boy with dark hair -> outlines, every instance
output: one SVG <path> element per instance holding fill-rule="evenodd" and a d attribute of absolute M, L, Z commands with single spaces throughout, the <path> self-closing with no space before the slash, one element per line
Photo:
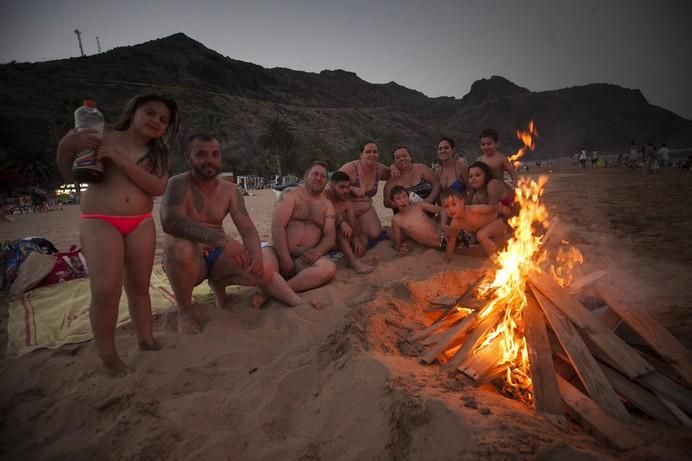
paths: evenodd
<path fill-rule="evenodd" d="M 351 198 L 350 191 L 351 181 L 349 175 L 342 171 L 336 171 L 331 175 L 329 187 L 325 192 L 325 196 L 330 200 L 334 207 L 335 211 L 336 241 L 338 249 L 344 254 L 350 267 L 358 274 L 367 274 L 375 268 L 358 260 L 367 250 L 368 239 L 366 235 L 362 233 L 360 227 Z"/>
<path fill-rule="evenodd" d="M 499 144 L 499 137 L 497 131 L 493 129 L 484 129 L 480 135 L 480 149 L 482 153 L 476 160 L 487 164 L 494 178 L 502 182 L 509 189 L 513 192 L 513 188 L 517 183 L 517 177 L 516 170 L 505 156 L 497 151 Z M 512 180 L 512 185 L 506 183 L 504 177 L 507 172 Z"/>
<path fill-rule="evenodd" d="M 442 228 L 447 241 L 446 250 L 447 259 L 453 253 L 459 241 L 466 243 L 470 239 L 476 239 L 489 257 L 497 250 L 497 241 L 501 241 L 508 229 L 499 213 L 510 211 L 507 207 L 499 203 L 493 206 L 487 205 L 465 205 L 465 196 L 457 190 L 447 188 L 442 192 L 440 199 L 441 204 L 450 220 L 450 224 L 443 224 Z"/>
<path fill-rule="evenodd" d="M 397 185 L 392 188 L 389 195 L 391 201 L 399 212 L 392 217 L 392 229 L 393 247 L 402 255 L 406 254 L 411 250 L 403 243 L 407 238 L 412 240 L 417 243 L 430 248 L 440 248 L 440 228 L 438 224 L 425 213 L 428 212 L 435 214 L 440 211 L 440 207 L 423 201 L 417 202 L 413 204 L 409 202 L 409 195 L 407 191 L 404 187 Z"/>

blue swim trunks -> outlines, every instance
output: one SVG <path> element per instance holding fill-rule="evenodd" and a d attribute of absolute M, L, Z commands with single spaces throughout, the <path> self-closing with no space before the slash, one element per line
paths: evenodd
<path fill-rule="evenodd" d="M 215 263 L 224 250 L 220 247 L 214 247 L 216 248 L 209 249 L 204 251 L 203 256 L 206 268 L 207 277 L 209 276 Z"/>

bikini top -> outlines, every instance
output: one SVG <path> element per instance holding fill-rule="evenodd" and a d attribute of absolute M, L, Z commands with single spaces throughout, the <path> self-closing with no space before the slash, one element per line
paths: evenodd
<path fill-rule="evenodd" d="M 418 184 L 411 186 L 405 188 L 408 193 L 412 192 L 424 199 L 428 197 L 432 191 L 433 187 L 430 183 L 428 183 L 425 179 L 421 178 L 420 182 Z"/>
<path fill-rule="evenodd" d="M 376 195 L 378 191 L 378 187 L 380 178 L 379 169 L 377 165 L 376 168 L 375 182 L 372 188 L 366 190 L 365 195 L 368 197 L 372 197 Z M 356 178 L 351 185 L 355 187 L 360 187 L 360 176 L 359 171 L 357 163 L 355 166 L 356 172 Z"/>
<path fill-rule="evenodd" d="M 455 178 L 456 178 L 454 182 L 448 186 L 446 187 L 463 193 L 466 189 L 466 186 L 464 182 L 459 180 L 458 175 L 456 169 L 456 160 L 454 166 Z M 442 178 L 444 173 L 444 165 L 442 165 L 442 168 L 440 174 L 440 178 Z"/>

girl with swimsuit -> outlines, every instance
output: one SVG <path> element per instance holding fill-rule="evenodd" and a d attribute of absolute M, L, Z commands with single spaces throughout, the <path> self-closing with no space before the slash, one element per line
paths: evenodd
<path fill-rule="evenodd" d="M 67 182 L 72 179 L 71 167 L 74 153 L 88 148 L 97 150 L 97 155 L 104 165 L 104 179 L 100 182 L 91 184 L 83 194 L 80 206 L 80 241 L 88 265 L 91 293 L 90 316 L 97 352 L 110 375 L 121 375 L 127 373 L 127 368 L 118 355 L 114 343 L 120 297 L 123 287 L 127 296 L 129 310 L 141 350 L 159 350 L 160 346 L 153 337 L 151 306 L 149 287 L 155 252 L 155 226 L 151 215 L 154 197 L 162 195 L 166 187 L 168 178 L 168 142 L 175 139 L 179 123 L 178 109 L 175 102 L 161 95 L 147 94 L 135 97 L 128 102 L 119 121 L 111 128 L 106 128 L 101 139 L 96 130 L 71 130 L 60 141 L 57 154 L 57 164 L 60 172 Z"/>
<path fill-rule="evenodd" d="M 473 205 L 482 204 L 491 206 L 500 203 L 505 206 L 510 207 L 512 206 L 514 195 L 502 182 L 497 179 L 493 178 L 490 169 L 485 162 L 477 161 L 469 166 L 468 171 L 469 185 L 467 205 Z"/>
<path fill-rule="evenodd" d="M 463 156 L 457 156 L 455 150 L 455 143 L 453 139 L 444 137 L 438 141 L 437 149 L 438 157 L 441 167 L 437 174 L 438 181 L 441 189 L 450 188 L 462 192 L 467 191 L 468 179 L 468 165 Z"/>
<path fill-rule="evenodd" d="M 429 203 L 434 203 L 438 196 L 440 189 L 438 180 L 432 170 L 428 166 L 418 163 L 412 163 L 411 155 L 406 147 L 398 146 L 393 151 L 394 166 L 398 169 L 399 175 L 395 178 L 390 178 L 385 185 L 384 196 L 384 206 L 391 209 L 396 210 L 396 206 L 389 198 L 389 193 L 393 187 L 398 185 L 404 187 L 409 193 L 409 198 L 413 197 L 414 201 L 421 199 Z"/>
<path fill-rule="evenodd" d="M 379 154 L 377 146 L 374 142 L 366 142 L 361 148 L 360 158 L 342 165 L 339 169 L 349 175 L 351 183 L 350 189 L 351 197 L 361 230 L 371 240 L 378 239 L 382 233 L 382 226 L 378 216 L 372 205 L 372 198 L 377 194 L 379 181 L 388 179 L 390 175 L 390 168 L 378 162 Z"/>

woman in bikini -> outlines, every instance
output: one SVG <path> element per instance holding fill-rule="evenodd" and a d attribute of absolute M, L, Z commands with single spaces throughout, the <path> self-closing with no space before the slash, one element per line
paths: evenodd
<path fill-rule="evenodd" d="M 441 189 L 450 188 L 463 193 L 468 189 L 468 165 L 463 156 L 457 156 L 455 150 L 455 142 L 452 138 L 443 137 L 438 142 L 437 149 L 438 157 L 441 167 L 437 173 L 437 177 Z"/>
<path fill-rule="evenodd" d="M 379 181 L 388 179 L 390 175 L 389 167 L 378 162 L 379 154 L 377 145 L 373 142 L 367 141 L 361 148 L 360 158 L 342 165 L 339 169 L 349 175 L 351 182 L 350 189 L 351 197 L 361 230 L 370 240 L 378 240 L 382 234 L 382 227 L 378 216 L 372 205 L 372 199 L 378 192 Z"/>
<path fill-rule="evenodd" d="M 127 372 L 127 368 L 116 352 L 114 343 L 120 297 L 124 286 L 127 297 L 129 310 L 141 350 L 159 350 L 160 346 L 153 337 L 151 303 L 148 291 L 155 253 L 155 228 L 151 213 L 154 197 L 162 195 L 167 185 L 168 173 L 168 141 L 175 139 L 179 123 L 178 109 L 175 102 L 161 95 L 148 94 L 135 97 L 128 102 L 119 121 L 111 128 L 107 127 L 101 140 L 95 130 L 72 130 L 63 137 L 58 147 L 57 164 L 60 172 L 67 182 L 72 179 L 71 168 L 74 153 L 86 148 L 97 149 L 97 155 L 104 165 L 104 178 L 100 183 L 91 183 L 81 198 L 80 240 L 88 267 L 91 291 L 90 316 L 97 352 L 110 375 L 121 375 Z"/>
<path fill-rule="evenodd" d="M 390 178 L 385 185 L 384 196 L 384 206 L 391 209 L 396 210 L 396 206 L 389 198 L 389 194 L 392 188 L 398 185 L 404 187 L 409 194 L 409 200 L 414 203 L 421 200 L 430 203 L 434 203 L 438 196 L 440 189 L 438 180 L 432 170 L 428 166 L 418 163 L 413 163 L 410 153 L 406 147 L 400 146 L 394 149 L 392 153 L 394 162 L 394 166 L 399 170 L 399 176 Z"/>

